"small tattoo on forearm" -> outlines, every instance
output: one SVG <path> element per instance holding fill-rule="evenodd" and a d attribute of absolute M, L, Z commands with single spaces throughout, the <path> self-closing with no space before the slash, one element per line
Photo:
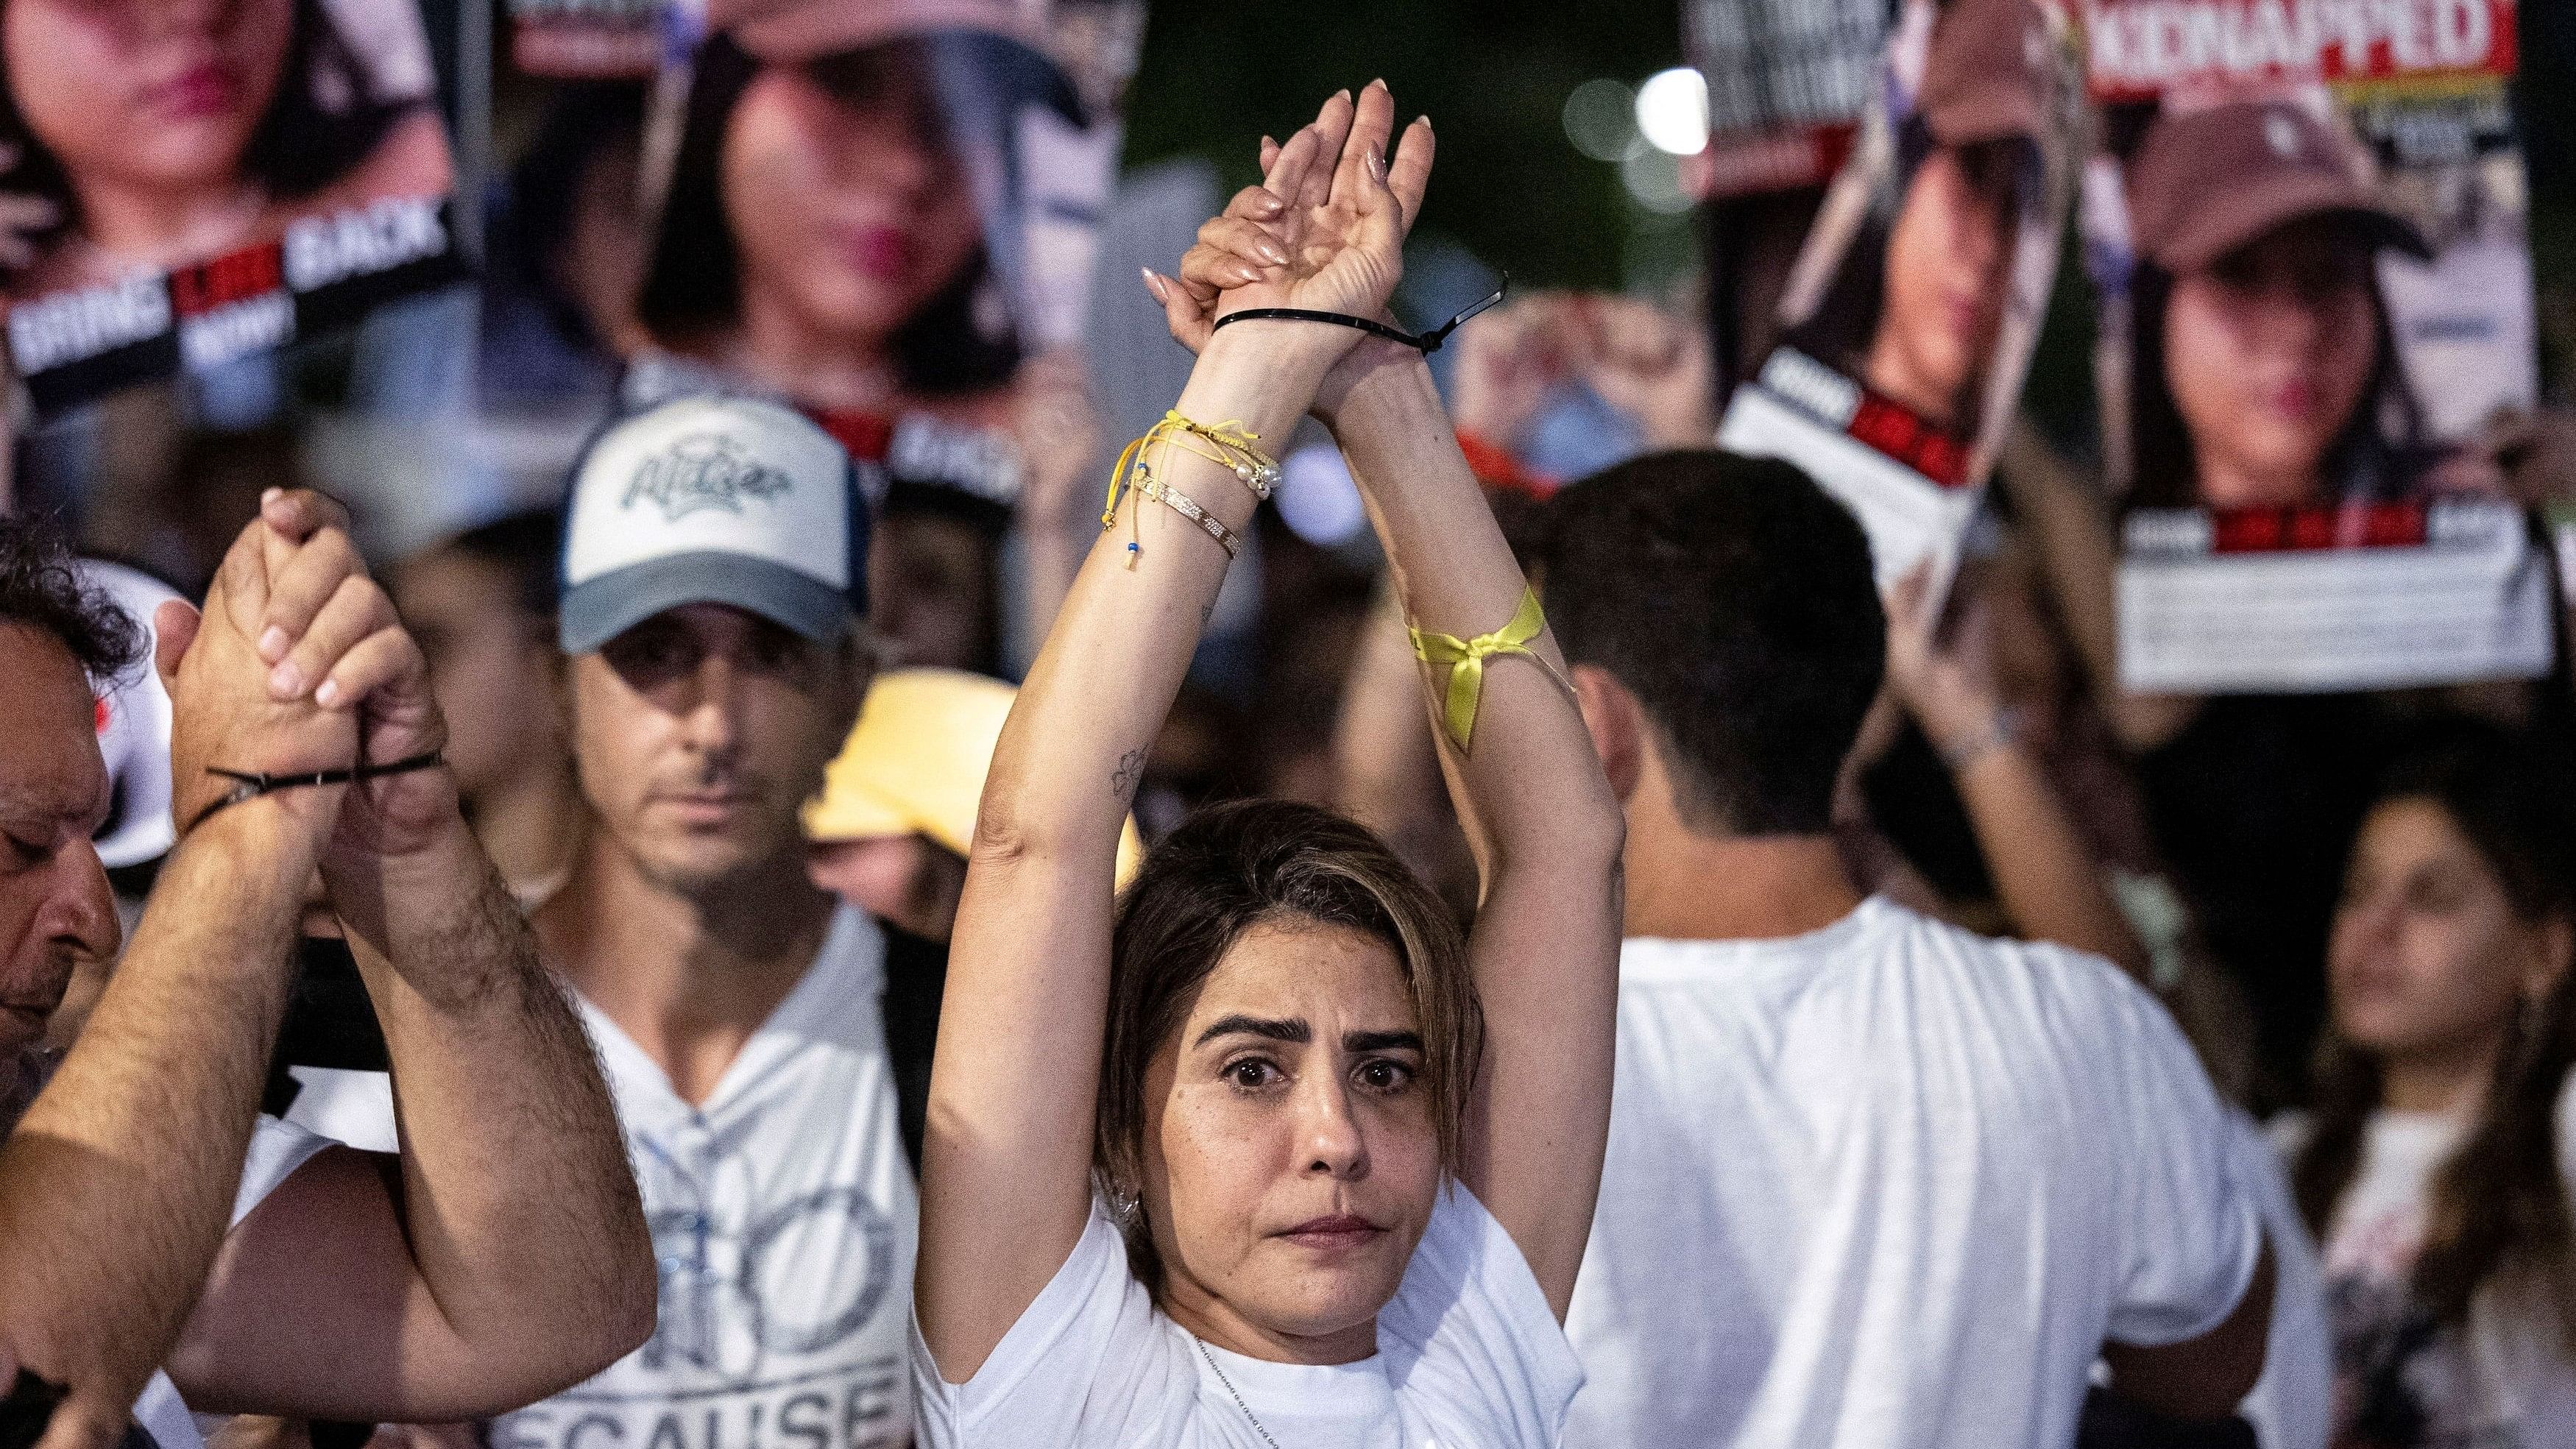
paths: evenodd
<path fill-rule="evenodd" d="M 1131 750 L 1122 757 L 1112 775 L 1113 796 L 1122 804 L 1131 800 L 1140 780 L 1147 752 L 1140 748 Z"/>

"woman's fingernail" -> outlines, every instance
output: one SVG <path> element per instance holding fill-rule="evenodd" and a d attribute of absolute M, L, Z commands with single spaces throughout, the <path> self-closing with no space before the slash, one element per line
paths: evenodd
<path fill-rule="evenodd" d="M 325 707 L 335 707 L 340 700 L 341 692 L 336 680 L 326 679 L 318 688 L 315 693 L 316 702 Z"/>
<path fill-rule="evenodd" d="M 1168 295 L 1165 284 L 1159 276 L 1150 269 L 1140 268 L 1145 284 L 1157 300 L 1168 303 Z"/>
<path fill-rule="evenodd" d="M 1261 257 L 1275 265 L 1285 265 L 1289 260 L 1288 253 L 1277 243 L 1266 236 L 1256 241 L 1256 250 Z"/>
<path fill-rule="evenodd" d="M 1373 146 L 1367 153 L 1367 164 L 1373 177 L 1381 182 L 1385 181 L 1386 173 L 1385 163 L 1381 153 Z"/>
<path fill-rule="evenodd" d="M 257 650 L 264 662 L 275 663 L 283 658 L 291 647 L 292 640 L 280 626 L 270 626 L 261 635 L 257 644 Z"/>
<path fill-rule="evenodd" d="M 280 663 L 273 669 L 268 681 L 272 695 L 281 699 L 292 699 L 300 693 L 303 681 L 301 670 L 291 659 Z"/>
<path fill-rule="evenodd" d="M 275 502 L 283 496 L 284 491 L 282 487 L 273 486 L 264 490 L 261 496 L 261 503 L 263 508 Z"/>

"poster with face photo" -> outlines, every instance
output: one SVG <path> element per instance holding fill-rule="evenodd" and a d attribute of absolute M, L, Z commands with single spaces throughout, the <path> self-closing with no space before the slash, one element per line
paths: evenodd
<path fill-rule="evenodd" d="M 1782 339 L 1753 380 L 1736 390 L 1719 431 L 1721 447 L 1794 461 L 1854 511 L 1868 535 L 1883 588 L 1925 562 L 1946 576 L 2017 398 L 2054 273 L 2059 232 L 2073 184 L 2068 142 L 2081 111 L 2072 42 L 2062 14 L 2028 0 L 1908 0 L 1887 49 L 1876 97 L 1791 276 L 1779 315 Z"/>
<path fill-rule="evenodd" d="M 1683 12 L 1685 51 L 1708 85 L 1710 134 L 1707 149 L 1689 162 L 1697 174 L 1696 194 L 1711 199 L 1824 185 L 1846 162 L 1881 71 L 1890 15 L 1886 0 L 1689 0 Z"/>
<path fill-rule="evenodd" d="M 413 0 L 11 0 L 0 13 L 6 91 L 0 93 L 0 191 L 44 202 L 44 224 L 0 238 L 8 359 L 42 416 L 135 381 L 222 364 L 345 324 L 385 300 L 453 279 L 460 269 L 451 230 L 454 169 L 438 112 L 428 44 Z"/>
<path fill-rule="evenodd" d="M 2118 599 L 2122 682 L 2134 689 L 2201 693 L 2350 690 L 2541 675 L 2552 657 L 2546 567 L 2480 438 L 2497 418 L 2530 408 L 2536 395 L 2533 300 L 2520 155 L 2507 94 L 2517 63 L 2513 0 L 2426 0 L 2366 5 L 2317 0 L 2091 0 L 2087 81 L 2101 118 L 2083 192 L 2084 254 L 2103 305 L 2099 371 L 2109 471 L 2124 510 Z"/>
<path fill-rule="evenodd" d="M 1079 381 L 1040 395 L 1083 337 L 1119 140 L 1118 108 L 1142 35 L 1139 0 L 769 0 L 715 8 L 692 54 L 636 314 L 650 345 L 630 363 L 622 392 L 627 407 L 708 389 L 769 395 L 803 409 L 848 447 L 884 507 L 876 574 L 897 606 L 910 579 L 943 599 L 975 594 L 964 638 L 913 642 L 910 662 L 991 668 L 995 641 L 994 560 L 1025 483 L 1015 426 L 1050 395 L 1079 396 Z"/>

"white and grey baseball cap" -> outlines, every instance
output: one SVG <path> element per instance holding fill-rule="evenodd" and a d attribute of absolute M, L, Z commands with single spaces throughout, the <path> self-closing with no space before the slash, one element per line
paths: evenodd
<path fill-rule="evenodd" d="M 566 654 L 585 654 L 656 613 L 689 603 L 714 602 L 744 608 L 818 641 L 836 640 L 864 608 L 869 515 L 846 451 L 817 425 L 778 403 L 742 398 L 692 397 L 670 401 L 614 423 L 594 438 L 575 467 L 566 502 L 559 621 L 559 642 Z"/>

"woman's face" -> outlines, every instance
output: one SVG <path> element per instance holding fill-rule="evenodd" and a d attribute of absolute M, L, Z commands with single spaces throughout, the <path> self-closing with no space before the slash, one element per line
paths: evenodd
<path fill-rule="evenodd" d="M 2398 798 L 2375 807 L 2360 832 L 2330 935 L 2328 967 L 2332 1014 L 2337 1031 L 2361 1050 L 2383 1060 L 2477 1060 L 2492 1048 L 2522 1001 L 2545 992 L 2564 963 L 2567 939 L 2563 926 L 2525 921 L 2515 913 L 2489 866 L 2439 805 L 2424 798 Z"/>
<path fill-rule="evenodd" d="M 292 27 L 292 0 L 9 0 L 0 27 L 10 90 L 32 135 L 60 158 L 77 190 L 100 184 L 145 188 L 193 188 L 228 184 L 239 170 L 241 156 L 280 83 Z"/>
<path fill-rule="evenodd" d="M 929 513 L 891 512 L 882 516 L 871 543 L 870 576 L 871 622 L 893 658 L 906 666 L 978 670 L 991 663 L 982 657 L 993 631 L 994 545 L 986 532 L 960 519 Z"/>
<path fill-rule="evenodd" d="M 1936 422 L 1948 424 L 1990 359 L 1999 327 L 2012 239 L 2011 190 L 2001 165 L 1972 167 L 1952 148 L 1936 148 L 1916 170 L 1891 231 L 1886 252 L 1883 308 L 1868 359 L 1869 384 Z"/>
<path fill-rule="evenodd" d="M 2212 507 L 2283 507 L 2318 501 L 2324 495 L 2323 465 L 2330 449 L 2363 404 L 2377 349 L 2377 308 L 2370 249 L 2347 225 L 2330 218 L 2310 218 L 2285 225 L 2175 280 L 2166 314 L 2164 344 L 2168 387 L 2195 449 L 2202 500 Z"/>
<path fill-rule="evenodd" d="M 533 768 L 561 767 L 567 747 L 557 703 L 553 641 L 541 623 L 517 608 L 515 586 L 503 568 L 450 550 L 419 557 L 395 572 L 393 592 L 397 608 L 418 641 L 428 665 L 433 690 L 449 730 L 444 752 L 467 802 Z"/>
<path fill-rule="evenodd" d="M 1374 1318 L 1396 1291 L 1433 1206 L 1441 1174 L 1419 1030 L 1394 951 L 1376 937 L 1345 927 L 1279 920 L 1244 931 L 1205 982 L 1174 1040 L 1164 1044 L 1147 1070 L 1144 1199 L 1173 1308 L 1194 1319 L 1224 1312 L 1268 1335 L 1315 1344 L 1328 1355 L 1358 1358 L 1374 1351 Z"/>
<path fill-rule="evenodd" d="M 961 167 L 941 142 L 933 100 L 917 77 L 889 69 L 895 90 L 863 106 L 837 97 L 800 67 L 770 66 L 753 78 L 729 119 L 720 164 L 726 219 L 737 245 L 745 309 L 777 309 L 810 333 L 879 345 L 952 282 L 973 256 L 982 238 L 971 193 Z"/>

